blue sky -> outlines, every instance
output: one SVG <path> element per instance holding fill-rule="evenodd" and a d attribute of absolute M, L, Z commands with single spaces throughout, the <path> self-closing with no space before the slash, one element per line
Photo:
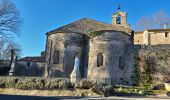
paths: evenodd
<path fill-rule="evenodd" d="M 45 33 L 52 30 L 57 28 L 58 27 L 68 24 L 71 22 L 78 20 L 82 18 L 91 18 L 100 21 L 108 23 L 111 23 L 111 16 L 116 10 L 118 3 L 122 4 L 121 5 L 121 10 L 127 12 L 128 14 L 128 23 L 131 24 L 132 28 L 136 27 L 135 26 L 135 23 L 143 16 L 148 16 L 152 14 L 161 10 L 164 10 L 170 17 L 170 0 L 12 0 L 16 5 L 16 6 L 20 12 L 21 16 L 23 20 L 23 24 L 22 29 L 20 33 L 20 36 L 16 39 L 15 40 L 21 45 L 22 49 L 22 57 L 27 56 L 39 56 L 41 52 L 45 50 L 46 38 L 46 37 Z"/>

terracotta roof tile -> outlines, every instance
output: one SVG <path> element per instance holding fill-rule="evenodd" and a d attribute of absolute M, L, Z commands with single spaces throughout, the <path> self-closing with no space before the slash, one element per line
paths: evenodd
<path fill-rule="evenodd" d="M 121 27 L 115 26 L 114 26 L 111 24 L 109 24 L 105 23 L 90 19 L 86 18 L 79 20 L 75 22 L 69 24 L 58 28 L 54 30 L 47 33 L 47 35 L 58 33 L 67 33 L 71 32 L 76 33 L 86 34 L 93 31 L 108 30 L 116 30 L 125 32 L 129 32 L 128 33 L 132 31 L 132 30 L 124 28 L 120 26 Z"/>
<path fill-rule="evenodd" d="M 170 29 L 148 29 L 149 32 L 154 32 L 152 31 L 156 32 L 169 31 L 170 31 Z"/>
<path fill-rule="evenodd" d="M 45 59 L 41 57 L 25 57 L 18 60 L 19 61 L 27 61 L 40 62 L 45 62 Z"/>

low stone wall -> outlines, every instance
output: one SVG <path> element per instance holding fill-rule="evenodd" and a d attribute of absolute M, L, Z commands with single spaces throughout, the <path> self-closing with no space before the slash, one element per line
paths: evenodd
<path fill-rule="evenodd" d="M 32 77 L 30 76 L 35 77 L 42 77 L 44 75 L 45 63 L 46 62 L 32 62 L 20 61 L 18 62 L 17 62 L 14 68 L 14 74 L 12 75 L 17 76 L 23 76 Z"/>

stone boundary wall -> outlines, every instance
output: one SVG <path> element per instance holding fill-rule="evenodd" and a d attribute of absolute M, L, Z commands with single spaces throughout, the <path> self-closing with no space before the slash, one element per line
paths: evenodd
<path fill-rule="evenodd" d="M 157 84 L 165 82 L 170 81 L 170 77 L 169 79 L 170 73 L 170 45 L 156 45 L 152 46 L 140 45 L 135 45 L 134 47 L 135 53 L 134 51 L 135 55 L 134 62 L 135 60 L 135 65 L 137 65 L 137 68 L 138 66 L 141 72 L 145 72 L 144 70 L 145 66 L 149 65 L 149 68 L 150 66 L 152 70 L 151 70 L 153 78 L 154 83 Z"/>

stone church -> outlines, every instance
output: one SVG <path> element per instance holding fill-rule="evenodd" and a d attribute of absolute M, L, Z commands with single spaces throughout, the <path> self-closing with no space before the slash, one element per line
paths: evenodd
<path fill-rule="evenodd" d="M 14 61 L 15 63 L 14 70 L 11 72 L 13 76 L 37 76 L 41 77 L 43 76 L 47 77 L 64 78 L 69 78 L 73 71 L 75 63 L 75 58 L 79 60 L 80 78 L 83 79 L 102 81 L 108 81 L 113 83 L 111 84 L 120 84 L 129 85 L 133 84 L 133 80 L 135 73 L 136 68 L 138 67 L 142 73 L 147 60 L 154 60 L 149 58 L 153 57 L 156 62 L 154 62 L 153 67 L 155 70 L 155 77 L 156 81 L 160 81 L 161 82 L 165 80 L 170 80 L 167 76 L 170 75 L 169 64 L 170 66 L 170 56 L 167 60 L 167 55 L 170 54 L 170 30 L 167 26 L 163 29 L 149 29 L 141 31 L 135 32 L 131 29 L 129 24 L 127 24 L 127 13 L 119 10 L 112 15 L 112 23 L 110 24 L 105 23 L 88 18 L 84 18 L 46 33 L 47 37 L 46 42 L 46 47 L 45 51 L 41 53 L 41 56 L 37 57 L 25 57 Z M 8 75 L 8 70 L 5 71 L 5 74 L 1 72 L 5 70 L 4 69 L 8 69 L 4 66 L 10 65 L 11 61 L 0 61 L 0 73 L 0 74 Z"/>
<path fill-rule="evenodd" d="M 92 80 L 110 80 L 116 84 L 131 84 L 131 79 L 133 72 L 134 68 L 133 59 L 133 32 L 130 27 L 127 23 L 127 14 L 124 12 L 118 11 L 112 15 L 112 24 L 109 24 L 98 21 L 91 19 L 85 18 L 69 24 L 58 28 L 47 33 L 46 45 L 46 49 L 45 72 L 45 76 L 48 77 L 65 78 L 69 78 L 74 66 L 75 57 L 78 57 L 80 60 L 80 70 L 81 78 L 86 78 Z"/>

